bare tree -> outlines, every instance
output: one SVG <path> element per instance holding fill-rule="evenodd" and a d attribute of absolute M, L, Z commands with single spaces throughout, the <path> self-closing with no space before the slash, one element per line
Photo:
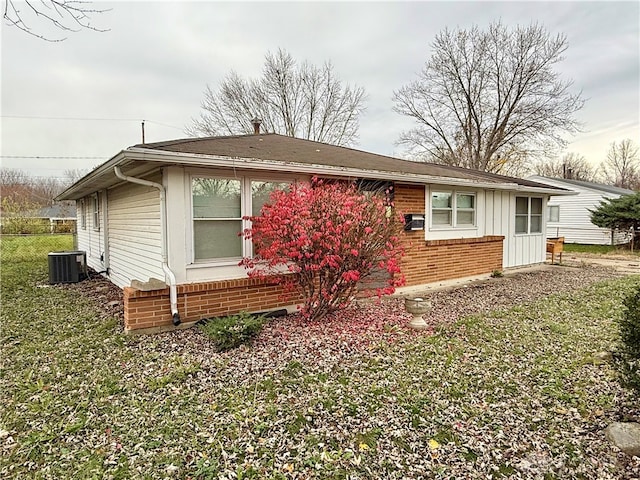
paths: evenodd
<path fill-rule="evenodd" d="M 90 172 L 90 169 L 80 169 L 77 168 L 73 169 L 68 169 L 64 171 L 64 178 L 61 183 L 63 188 L 67 188 Z"/>
<path fill-rule="evenodd" d="M 561 134 L 577 131 L 579 125 L 572 115 L 584 105 L 581 94 L 571 94 L 572 81 L 561 81 L 559 73 L 553 68 L 563 59 L 562 54 L 567 48 L 566 36 L 561 35 L 553 36 L 538 24 L 510 29 L 497 21 L 484 32 L 476 26 L 469 30 L 444 30 L 437 35 L 433 44 L 433 53 L 417 79 L 394 93 L 395 111 L 415 119 L 417 126 L 400 137 L 399 143 L 408 147 L 409 153 L 429 161 L 466 167 L 491 172 L 506 171 L 514 153 L 532 160 L 531 156 L 565 144 Z"/>
<path fill-rule="evenodd" d="M 618 187 L 635 190 L 640 189 L 640 155 L 638 146 L 630 139 L 626 139 L 616 143 L 615 141 L 611 143 L 607 154 L 607 158 L 601 163 L 601 167 L 603 177 L 606 182 Z"/>
<path fill-rule="evenodd" d="M 553 178 L 571 179 L 592 182 L 597 181 L 597 170 L 590 164 L 589 164 L 585 157 L 574 152 L 570 152 L 559 158 L 549 159 L 543 160 L 534 165 L 533 170 L 535 174 Z"/>
<path fill-rule="evenodd" d="M 27 0 L 21 1 L 5 0 L 3 17 L 7 23 L 31 35 L 44 40 L 54 42 L 62 41 L 67 38 L 53 38 L 41 32 L 42 28 L 52 27 L 65 32 L 76 32 L 82 29 L 87 29 L 99 32 L 108 31 L 91 25 L 91 16 L 109 11 L 106 9 L 92 8 L 92 2 L 75 0 Z M 41 22 L 37 29 L 33 25 Z"/>
<path fill-rule="evenodd" d="M 21 170 L 17 169 L 0 168 L 0 192 L 3 198 L 10 198 L 14 200 L 41 206 L 52 205 L 55 197 L 63 190 L 63 185 L 56 177 L 33 177 Z"/>
<path fill-rule="evenodd" d="M 319 67 L 305 62 L 298 66 L 290 54 L 280 48 L 276 54 L 266 53 L 262 76 L 258 79 L 244 79 L 232 71 L 224 80 L 216 92 L 207 85 L 201 107 L 203 112 L 185 129 L 191 136 L 202 136 L 247 134 L 255 132 L 251 121 L 255 117 L 261 118 L 263 131 L 339 145 L 352 145 L 358 137 L 359 117 L 364 109 L 365 92 L 362 87 L 345 85 L 336 77 L 330 61 Z"/>

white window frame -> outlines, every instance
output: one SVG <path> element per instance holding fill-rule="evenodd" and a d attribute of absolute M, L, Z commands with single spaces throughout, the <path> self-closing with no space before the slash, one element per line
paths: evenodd
<path fill-rule="evenodd" d="M 550 223 L 559 223 L 560 221 L 560 205 L 548 205 L 547 208 L 547 222 Z M 553 217 L 552 212 L 554 208 L 556 211 L 556 219 L 553 219 Z"/>
<path fill-rule="evenodd" d="M 101 212 L 100 205 L 100 193 L 95 193 L 92 197 L 92 226 L 94 231 L 100 231 L 100 210 Z"/>
<path fill-rule="evenodd" d="M 87 208 L 86 201 L 85 199 L 81 199 L 79 203 L 80 203 L 80 225 L 82 230 L 86 230 L 86 218 Z"/>
<path fill-rule="evenodd" d="M 240 183 L 240 198 L 241 202 L 240 209 L 240 218 L 221 218 L 218 220 L 240 220 L 242 232 L 251 226 L 251 222 L 241 217 L 252 215 L 252 182 L 284 183 L 292 184 L 295 180 L 291 178 L 271 178 L 267 176 L 260 176 L 256 177 L 248 175 L 244 176 L 239 176 L 219 174 L 215 175 L 195 172 L 189 176 L 188 188 L 190 225 L 190 254 L 189 265 L 195 265 L 210 266 L 237 265 L 240 260 L 244 257 L 249 257 L 253 256 L 253 245 L 252 241 L 240 237 L 242 256 L 201 259 L 195 260 L 195 235 L 193 209 L 193 179 L 206 178 L 228 180 L 238 180 Z"/>
<path fill-rule="evenodd" d="M 545 229 L 544 222 L 544 197 L 535 196 L 517 195 L 515 198 L 515 204 L 514 229 L 515 235 L 519 236 L 530 235 L 541 235 Z M 527 221 L 527 232 L 517 232 L 517 223 L 515 220 L 519 217 L 525 216 L 525 214 L 517 214 L 517 198 L 527 198 L 527 211 L 526 215 Z M 532 199 L 539 199 L 541 202 L 541 212 L 538 214 L 532 214 Z M 540 231 L 531 231 L 532 222 L 531 221 L 532 217 L 540 217 Z"/>
<path fill-rule="evenodd" d="M 435 189 L 431 189 L 429 195 L 429 224 L 431 229 L 436 230 L 459 229 L 475 229 L 477 226 L 477 218 L 478 214 L 477 203 L 477 194 L 475 191 L 459 190 Z M 433 203 L 433 195 L 438 193 L 451 194 L 451 208 L 434 208 Z M 439 211 L 451 211 L 451 224 L 433 224 L 433 214 L 434 210 Z M 468 195 L 473 197 L 473 209 L 458 209 L 457 204 L 457 199 L 458 195 Z M 458 224 L 458 211 L 473 211 L 473 223 L 469 224 Z"/>

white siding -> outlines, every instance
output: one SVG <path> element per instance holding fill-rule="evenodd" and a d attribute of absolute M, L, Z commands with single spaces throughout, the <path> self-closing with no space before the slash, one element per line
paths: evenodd
<path fill-rule="evenodd" d="M 485 235 L 501 235 L 505 237 L 503 244 L 503 264 L 504 268 L 514 267 L 535 264 L 544 262 L 546 258 L 546 242 L 544 218 L 541 234 L 515 235 L 515 193 L 501 191 L 487 191 L 485 195 Z M 546 204 L 543 198 L 543 211 Z M 529 196 L 523 193 L 517 196 Z"/>
<path fill-rule="evenodd" d="M 95 223 L 93 196 L 87 196 L 79 201 L 84 203 L 85 218 L 84 229 L 82 226 L 82 208 L 77 208 L 78 242 L 78 249 L 87 252 L 87 262 L 88 266 L 99 272 L 106 270 L 105 256 L 104 225 L 104 218 L 103 214 L 106 202 L 105 199 L 106 192 L 100 192 L 100 206 L 102 210 L 98 216 L 98 224 Z"/>
<path fill-rule="evenodd" d="M 508 243 L 508 257 L 504 267 L 516 267 L 546 262 L 546 227 L 545 214 L 547 203 L 547 198 L 543 196 L 542 207 L 543 216 L 542 219 L 542 233 L 520 234 L 515 234 L 515 227 L 516 196 L 528 196 L 534 198 L 540 198 L 540 195 L 528 195 L 525 193 L 511 193 L 509 201 L 509 233 L 505 239 Z"/>
<path fill-rule="evenodd" d="M 605 245 L 611 244 L 611 234 L 610 230 L 598 227 L 591 223 L 589 210 L 597 208 L 602 200 L 620 197 L 618 195 L 567 183 L 558 180 L 539 177 L 530 177 L 535 181 L 575 191 L 578 195 L 560 196 L 552 196 L 549 201 L 549 205 L 559 206 L 559 222 L 547 222 L 547 237 L 557 237 L 564 236 L 566 243 L 596 244 Z M 614 239 L 614 243 L 619 244 L 628 241 L 626 235 L 618 233 Z M 547 213 L 545 209 L 545 218 Z"/>
<path fill-rule="evenodd" d="M 109 259 L 109 277 L 113 283 L 121 287 L 128 286 L 133 279 L 147 281 L 151 276 L 164 280 L 164 274 L 162 270 L 160 203 L 159 191 L 155 188 L 128 183 L 108 191 L 108 197 Z M 160 182 L 161 178 L 157 176 L 149 180 Z"/>
<path fill-rule="evenodd" d="M 485 235 L 501 235 L 505 237 L 503 244 L 503 266 L 507 266 L 509 255 L 509 248 L 510 244 L 509 237 L 510 193 L 501 191 L 486 191 L 485 196 L 485 225 L 484 227 Z"/>
<path fill-rule="evenodd" d="M 425 240 L 432 240 L 455 239 L 480 237 L 484 235 L 484 191 L 479 189 L 473 189 L 442 185 L 431 185 L 425 187 Z M 467 227 L 433 226 L 431 200 L 433 192 L 443 192 L 468 193 L 475 194 L 475 225 Z"/>

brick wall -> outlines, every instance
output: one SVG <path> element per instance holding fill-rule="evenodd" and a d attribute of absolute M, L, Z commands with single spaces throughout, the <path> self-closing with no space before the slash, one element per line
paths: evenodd
<path fill-rule="evenodd" d="M 410 286 L 489 273 L 497 269 L 502 269 L 502 236 L 488 236 L 476 238 L 424 241 L 424 231 L 412 231 L 403 233 L 403 245 L 406 251 L 402 261 L 402 269 L 407 281 L 406 285 Z M 246 278 L 234 280 L 178 285 L 178 307 L 182 322 L 188 322 L 246 311 L 253 312 L 279 308 L 295 303 L 295 299 L 287 301 L 282 299 L 280 286 L 270 285 L 263 280 Z M 141 291 L 127 286 L 124 290 L 124 305 L 125 327 L 126 331 L 170 327 L 172 322 L 168 289 L 153 291 Z M 403 213 L 425 213 L 424 186 L 396 185 L 394 201 L 397 209 Z"/>
<path fill-rule="evenodd" d="M 206 318 L 231 314 L 243 311 L 254 312 L 284 307 L 295 303 L 295 298 L 286 302 L 282 297 L 282 290 L 280 286 L 267 284 L 264 280 L 247 278 L 243 279 L 177 285 L 178 300 L 178 308 L 182 322 L 191 322 Z M 132 330 L 158 328 L 172 325 L 172 318 L 170 306 L 169 289 L 150 291 L 143 291 L 128 287 L 124 287 L 124 308 L 125 330 Z"/>

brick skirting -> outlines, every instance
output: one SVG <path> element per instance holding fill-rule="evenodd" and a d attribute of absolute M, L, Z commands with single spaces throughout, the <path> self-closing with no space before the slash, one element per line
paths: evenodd
<path fill-rule="evenodd" d="M 253 312 L 281 308 L 295 303 L 295 299 L 286 301 L 281 298 L 282 288 L 278 285 L 271 285 L 260 279 L 241 279 L 177 285 L 178 308 L 182 322 L 192 322 L 207 318 L 238 313 L 242 311 Z M 172 326 L 172 317 L 170 306 L 169 289 L 149 291 L 143 291 L 128 287 L 124 287 L 124 308 L 125 330 L 147 329 Z"/>
<path fill-rule="evenodd" d="M 406 286 L 412 286 L 453 279 L 485 274 L 502 269 L 503 251 L 503 236 L 483 236 L 485 237 L 444 240 L 415 240 L 406 248 L 401 267 L 406 279 Z M 425 233 L 419 232 L 421 236 Z"/>

